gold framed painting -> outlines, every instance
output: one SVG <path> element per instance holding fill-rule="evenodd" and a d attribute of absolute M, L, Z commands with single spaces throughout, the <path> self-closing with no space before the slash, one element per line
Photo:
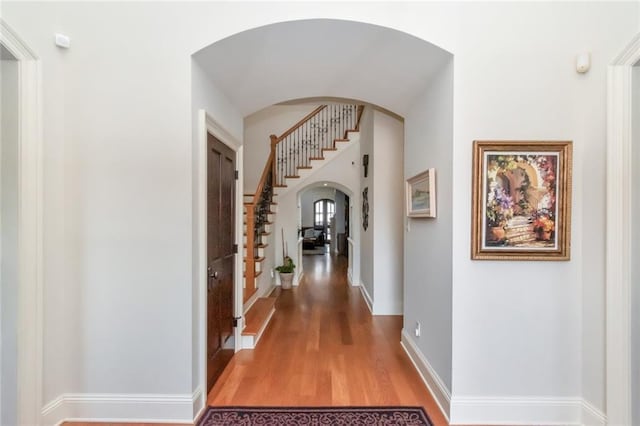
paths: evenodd
<path fill-rule="evenodd" d="M 436 218 L 436 199 L 435 176 L 435 169 L 431 168 L 408 179 L 406 183 L 406 191 L 407 213 L 407 217 L 421 217 Z"/>
<path fill-rule="evenodd" d="M 570 250 L 572 141 L 474 141 L 473 165 L 472 234 L 471 258 L 479 260 L 570 260 Z"/>

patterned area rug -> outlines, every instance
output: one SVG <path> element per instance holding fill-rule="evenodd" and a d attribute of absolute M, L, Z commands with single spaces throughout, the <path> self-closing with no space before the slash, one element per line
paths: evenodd
<path fill-rule="evenodd" d="M 350 426 L 369 425 L 384 426 L 391 425 L 420 426 L 433 426 L 426 413 L 422 407 L 207 407 L 197 426 L 257 425 L 274 426 L 284 425 L 297 426 L 302 425 L 325 426 L 341 425 Z"/>

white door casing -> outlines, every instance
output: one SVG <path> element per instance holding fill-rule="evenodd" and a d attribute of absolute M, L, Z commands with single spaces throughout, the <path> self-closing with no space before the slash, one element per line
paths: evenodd
<path fill-rule="evenodd" d="M 19 86 L 18 113 L 19 117 L 18 160 L 18 285 L 17 352 L 18 356 L 17 375 L 18 390 L 17 401 L 17 412 L 18 424 L 39 425 L 41 420 L 43 367 L 43 281 L 42 262 L 43 238 L 43 211 L 41 105 L 41 85 L 40 62 L 33 52 L 4 21 L 0 19 L 0 43 L 18 60 Z"/>
<path fill-rule="evenodd" d="M 198 134 L 194 165 L 195 169 L 196 189 L 193 195 L 196 199 L 198 208 L 195 212 L 195 238 L 197 242 L 193 275 L 196 282 L 197 296 L 199 332 L 194 337 L 198 339 L 200 351 L 198 355 L 199 377 L 194 377 L 193 382 L 197 384 L 194 394 L 200 394 L 195 398 L 194 419 L 198 418 L 206 404 L 206 384 L 207 312 L 207 299 L 206 295 L 207 281 L 206 273 L 207 239 L 207 205 L 206 201 L 207 181 L 207 133 L 212 134 L 236 153 L 236 168 L 239 172 L 236 187 L 235 240 L 242 248 L 243 234 L 243 205 L 242 201 L 243 187 L 243 148 L 242 143 L 238 140 L 204 110 L 199 110 L 197 117 L 198 122 L 197 127 Z M 240 249 L 234 263 L 234 317 L 241 317 L 243 310 L 243 271 L 242 252 Z M 244 318 L 240 318 L 234 330 L 234 343 L 236 352 L 241 349 L 241 333 L 244 323 Z"/>
<path fill-rule="evenodd" d="M 632 191 L 632 68 L 640 59 L 640 35 L 639 33 L 609 67 L 608 74 L 607 127 L 607 233 L 606 248 L 606 408 L 608 424 L 618 426 L 631 425 L 632 400 L 631 381 L 631 255 Z"/>

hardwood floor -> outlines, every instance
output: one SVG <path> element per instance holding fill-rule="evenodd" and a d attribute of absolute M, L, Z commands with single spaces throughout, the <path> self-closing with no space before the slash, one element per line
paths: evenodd
<path fill-rule="evenodd" d="M 423 406 L 436 426 L 448 424 L 400 344 L 402 316 L 371 316 L 358 288 L 348 286 L 346 276 L 347 260 L 343 257 L 313 255 L 304 257 L 304 277 L 299 287 L 280 292 L 276 305 L 276 312 L 255 350 L 238 352 L 208 396 L 208 404 L 213 405 L 305 406 L 349 406 L 402 405 Z"/>
<path fill-rule="evenodd" d="M 388 406 L 399 405 L 424 407 L 435 426 L 448 424 L 400 344 L 401 316 L 371 316 L 358 288 L 351 288 L 346 281 L 347 258 L 313 255 L 304 257 L 305 275 L 299 287 L 280 292 L 272 320 L 255 349 L 239 351 L 233 358 L 208 396 L 207 404 L 221 406 L 231 405 L 282 406 Z"/>

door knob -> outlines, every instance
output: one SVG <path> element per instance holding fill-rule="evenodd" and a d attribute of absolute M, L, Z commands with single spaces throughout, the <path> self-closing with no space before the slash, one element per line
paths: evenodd
<path fill-rule="evenodd" d="M 213 271 L 212 267 L 208 267 L 207 270 L 209 277 L 212 278 L 217 279 L 218 277 L 218 271 Z"/>

